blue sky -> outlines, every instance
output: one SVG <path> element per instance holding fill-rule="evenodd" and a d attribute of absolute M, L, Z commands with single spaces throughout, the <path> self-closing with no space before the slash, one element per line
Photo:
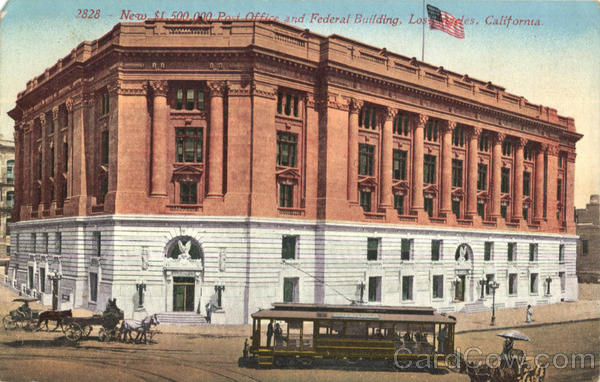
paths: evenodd
<path fill-rule="evenodd" d="M 600 7 L 596 1 L 567 2 L 549 1 L 436 1 L 427 2 L 458 17 L 473 18 L 476 24 L 465 26 L 465 40 L 456 39 L 439 31 L 425 30 L 425 61 L 505 87 L 509 92 L 523 96 L 531 102 L 556 108 L 559 114 L 574 117 L 578 131 L 586 135 L 577 145 L 576 206 L 584 206 L 590 194 L 599 192 L 600 168 L 597 153 L 600 142 L 600 25 Z M 422 1 L 224 1 L 220 4 L 213 1 L 63 1 L 11 0 L 4 6 L 0 23 L 0 133 L 11 137 L 13 125 L 6 112 L 13 108 L 17 93 L 23 90 L 27 81 L 40 73 L 71 51 L 80 41 L 97 39 L 119 22 L 123 9 L 145 14 L 150 19 L 158 11 L 170 16 L 174 12 L 211 12 L 215 18 L 221 11 L 228 16 L 245 16 L 250 12 L 279 18 L 304 16 L 304 23 L 292 23 L 320 34 L 339 34 L 410 57 L 421 57 L 422 25 L 408 23 L 412 15 L 415 20 L 422 12 Z M 503 17 L 539 20 L 540 26 L 495 26 L 486 24 L 486 20 Z M 400 25 L 355 24 L 357 13 L 367 18 L 373 14 L 399 18 Z M 323 16 L 351 16 L 349 24 L 309 22 L 313 12 Z M 79 9 L 100 9 L 99 19 L 86 20 L 76 17 Z"/>

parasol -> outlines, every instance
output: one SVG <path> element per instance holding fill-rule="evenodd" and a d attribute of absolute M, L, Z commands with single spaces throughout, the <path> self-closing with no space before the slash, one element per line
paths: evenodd
<path fill-rule="evenodd" d="M 531 342 L 531 339 L 527 336 L 515 330 L 510 330 L 496 335 L 505 338 L 510 338 L 514 340 L 528 341 Z"/>

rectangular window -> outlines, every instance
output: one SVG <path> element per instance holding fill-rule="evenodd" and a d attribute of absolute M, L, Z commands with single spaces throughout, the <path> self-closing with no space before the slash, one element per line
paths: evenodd
<path fill-rule="evenodd" d="M 367 260 L 371 261 L 378 260 L 379 260 L 379 253 L 380 239 L 378 238 L 368 238 L 367 249 Z"/>
<path fill-rule="evenodd" d="M 492 260 L 493 250 L 493 242 L 485 242 L 484 245 L 484 261 L 490 261 Z"/>
<path fill-rule="evenodd" d="M 589 251 L 589 244 L 588 240 L 582 240 L 582 253 L 583 255 L 587 255 Z"/>
<path fill-rule="evenodd" d="M 285 235 L 282 238 L 282 259 L 286 259 L 287 260 L 292 259 L 296 259 L 296 245 L 298 237 L 299 236 Z"/>
<path fill-rule="evenodd" d="M 560 244 L 559 247 L 559 262 L 564 262 L 564 244 Z"/>
<path fill-rule="evenodd" d="M 432 240 L 431 243 L 431 260 L 434 261 L 439 261 L 441 257 L 441 247 L 442 241 L 440 240 Z"/>
<path fill-rule="evenodd" d="M 363 211 L 368 212 L 372 211 L 371 210 L 371 192 L 369 191 L 360 191 L 360 205 L 363 209 Z"/>
<path fill-rule="evenodd" d="M 376 130 L 377 115 L 377 111 L 375 108 L 367 106 L 363 106 L 359 113 L 359 127 L 366 129 Z"/>
<path fill-rule="evenodd" d="M 529 261 L 532 262 L 537 261 L 538 244 L 532 243 L 530 243 L 529 246 Z"/>
<path fill-rule="evenodd" d="M 454 215 L 458 218 L 462 217 L 461 216 L 460 211 L 460 200 L 452 200 L 452 211 Z"/>
<path fill-rule="evenodd" d="M 110 147 L 109 139 L 109 135 L 108 131 L 103 131 L 101 134 L 101 144 L 102 144 L 101 148 L 102 152 L 101 154 L 102 160 L 102 164 L 108 164 L 109 160 L 109 145 Z"/>
<path fill-rule="evenodd" d="M 510 169 L 508 168 L 503 167 L 501 170 L 501 192 L 504 193 L 509 193 L 510 191 Z"/>
<path fill-rule="evenodd" d="M 33 266 L 29 266 L 28 269 L 28 283 L 29 289 L 34 289 L 34 270 Z"/>
<path fill-rule="evenodd" d="M 186 110 L 193 110 L 194 108 L 194 94 L 195 90 L 193 89 L 187 89 L 186 94 Z"/>
<path fill-rule="evenodd" d="M 55 152 L 54 147 L 51 147 L 50 150 L 49 156 L 50 164 L 49 162 L 50 177 L 54 177 L 54 173 L 55 157 Z"/>
<path fill-rule="evenodd" d="M 93 232 L 94 244 L 94 250 L 95 254 L 97 257 L 101 257 L 102 251 L 102 245 L 101 247 L 102 241 L 101 236 L 101 232 Z"/>
<path fill-rule="evenodd" d="M 181 110 L 183 107 L 183 89 L 179 88 L 176 92 L 176 108 L 177 110 Z"/>
<path fill-rule="evenodd" d="M 294 303 L 298 302 L 298 283 L 299 278 L 295 277 L 290 278 L 284 278 L 283 289 L 283 302 L 290 303 Z"/>
<path fill-rule="evenodd" d="M 280 166 L 292 167 L 296 167 L 297 161 L 297 145 L 298 135 L 293 133 L 277 131 L 277 165 Z"/>
<path fill-rule="evenodd" d="M 478 166 L 478 175 L 477 188 L 479 191 L 483 191 L 487 189 L 487 168 L 488 168 L 487 164 L 483 164 L 479 163 Z"/>
<path fill-rule="evenodd" d="M 40 291 L 41 293 L 45 293 L 46 289 L 46 269 L 44 268 L 40 268 L 40 272 L 39 276 L 40 280 Z"/>
<path fill-rule="evenodd" d="M 413 276 L 403 276 L 402 279 L 402 300 L 405 301 L 412 301 L 413 299 Z"/>
<path fill-rule="evenodd" d="M 369 277 L 368 294 L 369 302 L 377 302 L 381 301 L 381 277 Z"/>
<path fill-rule="evenodd" d="M 531 186 L 530 188 L 531 182 L 531 173 L 526 171 L 526 172 L 523 173 L 523 195 L 526 196 L 530 196 L 530 192 Z"/>
<path fill-rule="evenodd" d="M 37 252 L 37 237 L 36 233 L 32 233 L 31 235 L 32 245 L 32 250 L 34 253 Z"/>
<path fill-rule="evenodd" d="M 90 301 L 95 302 L 97 301 L 98 283 L 98 277 L 97 273 L 91 272 L 89 273 L 90 293 Z"/>
<path fill-rule="evenodd" d="M 495 276 L 494 274 L 486 274 L 486 275 L 485 294 L 488 295 L 492 294 L 492 288 L 489 286 L 494 282 Z"/>
<path fill-rule="evenodd" d="M 481 217 L 482 220 L 485 220 L 485 203 L 482 201 L 478 201 L 477 206 L 477 213 L 479 217 Z"/>
<path fill-rule="evenodd" d="M 63 147 L 63 168 L 65 173 L 68 173 L 69 169 L 69 147 L 67 142 L 64 142 Z"/>
<path fill-rule="evenodd" d="M 359 175 L 373 176 L 374 168 L 373 170 L 374 158 L 374 146 L 366 144 L 359 144 Z"/>
<path fill-rule="evenodd" d="M 397 180 L 406 180 L 407 151 L 399 150 L 393 150 L 393 178 Z"/>
<path fill-rule="evenodd" d="M 199 163 L 203 162 L 203 128 L 176 128 L 176 158 L 177 162 L 188 162 Z"/>
<path fill-rule="evenodd" d="M 538 294 L 538 273 L 532 273 L 530 276 L 530 293 L 533 294 Z"/>
<path fill-rule="evenodd" d="M 433 216 L 433 198 L 427 197 L 425 198 L 424 199 L 424 209 L 426 213 L 427 211 L 428 216 L 431 217 Z"/>
<path fill-rule="evenodd" d="M 180 204 L 197 204 L 197 182 L 190 182 L 182 181 L 179 182 Z"/>
<path fill-rule="evenodd" d="M 401 242 L 401 260 L 406 261 L 408 261 L 412 259 L 412 239 L 402 239 Z"/>
<path fill-rule="evenodd" d="M 104 115 L 109 113 L 110 109 L 110 97 L 108 92 L 105 92 L 102 97 L 102 114 Z"/>
<path fill-rule="evenodd" d="M 393 134 L 408 136 L 409 134 L 409 127 L 408 129 L 409 119 L 408 114 L 397 113 L 395 117 L 394 116 L 393 129 Z"/>
<path fill-rule="evenodd" d="M 424 183 L 431 184 L 436 184 L 436 156 L 430 155 L 424 155 L 424 173 L 423 179 Z"/>
<path fill-rule="evenodd" d="M 424 137 L 426 141 L 435 142 L 439 141 L 438 140 L 438 122 L 437 120 L 429 119 L 425 127 L 425 137 Z"/>
<path fill-rule="evenodd" d="M 403 215 L 404 213 L 404 195 L 400 195 L 396 194 L 394 196 L 394 207 L 399 215 Z"/>
<path fill-rule="evenodd" d="M 463 127 L 456 127 L 453 132 L 453 144 L 454 146 L 463 147 L 465 142 L 465 131 Z"/>
<path fill-rule="evenodd" d="M 16 237 L 16 251 L 19 252 L 20 252 L 20 234 L 17 234 Z"/>
<path fill-rule="evenodd" d="M 48 253 L 49 241 L 49 236 L 47 232 L 43 233 L 43 237 L 44 253 Z"/>
<path fill-rule="evenodd" d="M 557 200 L 559 200 L 559 202 L 562 198 L 562 179 L 558 178 L 560 179 L 557 179 Z"/>
<path fill-rule="evenodd" d="M 282 207 L 293 207 L 293 185 L 284 184 L 280 184 L 279 187 L 280 192 L 279 195 L 279 206 Z"/>
<path fill-rule="evenodd" d="M 509 286 L 508 284 L 509 290 L 509 295 L 516 295 L 517 293 L 517 274 L 513 273 L 509 274 Z"/>
<path fill-rule="evenodd" d="M 489 135 L 485 134 L 481 134 L 479 140 L 479 151 L 487 152 L 489 149 Z"/>
<path fill-rule="evenodd" d="M 522 213 L 523 219 L 524 221 L 528 221 L 529 219 L 529 207 L 527 206 L 523 206 Z"/>
<path fill-rule="evenodd" d="M 292 115 L 296 118 L 299 114 L 299 110 L 298 108 L 299 102 L 299 97 L 296 95 L 288 94 L 290 93 L 278 92 L 277 113 L 282 114 L 288 116 Z"/>
<path fill-rule="evenodd" d="M 507 219 L 507 207 L 509 207 L 505 204 L 501 204 L 500 208 L 501 216 L 503 219 Z"/>
<path fill-rule="evenodd" d="M 462 187 L 463 169 L 463 161 L 461 160 L 453 159 L 452 162 L 452 187 Z"/>
<path fill-rule="evenodd" d="M 55 246 L 56 254 L 61 255 L 62 253 L 62 233 L 60 232 L 56 232 L 55 237 Z"/>
<path fill-rule="evenodd" d="M 513 242 L 509 243 L 508 244 L 507 255 L 508 261 L 516 261 L 517 252 L 516 254 L 517 247 L 517 244 Z"/>
<path fill-rule="evenodd" d="M 561 291 L 563 294 L 566 290 L 566 281 L 565 272 L 559 272 L 559 276 L 561 287 Z"/>
<path fill-rule="evenodd" d="M 199 89 L 197 91 L 197 97 L 196 108 L 201 111 L 205 109 L 205 94 L 203 90 Z"/>
<path fill-rule="evenodd" d="M 5 223 L 5 236 L 10 236 L 10 228 L 11 218 L 6 218 Z M 7 193 L 7 198 L 9 194 L 10 193 Z"/>
<path fill-rule="evenodd" d="M 436 299 L 442 299 L 443 297 L 443 275 L 434 275 L 432 279 L 433 283 L 433 298 Z"/>

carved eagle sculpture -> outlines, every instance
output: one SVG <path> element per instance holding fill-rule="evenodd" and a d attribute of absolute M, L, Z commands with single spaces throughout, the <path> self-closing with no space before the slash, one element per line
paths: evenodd
<path fill-rule="evenodd" d="M 188 260 L 192 258 L 189 253 L 192 243 L 190 239 L 185 245 L 180 241 L 182 240 L 178 240 L 178 245 L 180 252 L 179 256 L 178 254 L 178 259 Z"/>

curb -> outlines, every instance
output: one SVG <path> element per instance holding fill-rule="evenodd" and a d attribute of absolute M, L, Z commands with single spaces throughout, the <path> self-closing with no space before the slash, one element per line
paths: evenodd
<path fill-rule="evenodd" d="M 593 321 L 600 321 L 600 317 L 594 317 L 596 318 L 576 319 L 564 321 L 539 323 L 523 325 L 507 326 L 495 327 L 478 329 L 474 329 L 455 331 L 455 334 L 471 333 L 476 332 L 482 332 L 500 330 L 508 329 L 527 328 L 531 328 L 552 325 L 559 325 L 577 323 Z"/>

